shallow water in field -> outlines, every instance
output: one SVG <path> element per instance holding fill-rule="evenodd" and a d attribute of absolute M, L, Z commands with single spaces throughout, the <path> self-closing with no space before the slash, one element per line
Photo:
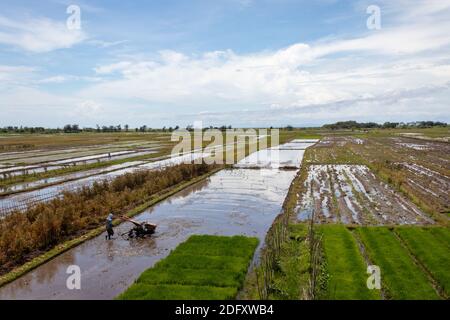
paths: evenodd
<path fill-rule="evenodd" d="M 17 176 L 25 174 L 31 174 L 40 173 L 44 172 L 63 168 L 68 166 L 77 165 L 84 165 L 101 162 L 124 159 L 134 157 L 153 154 L 157 152 L 155 149 L 145 149 L 147 150 L 135 151 L 123 151 L 99 154 L 81 157 L 71 158 L 61 160 L 46 162 L 45 164 L 41 164 L 22 166 L 16 166 L 0 169 L 0 176 L 6 174 L 9 176 Z"/>
<path fill-rule="evenodd" d="M 0 192 L 7 192 L 24 190 L 37 187 L 48 184 L 56 183 L 58 182 L 76 179 L 80 179 L 87 176 L 100 174 L 105 172 L 127 168 L 137 166 L 146 163 L 145 161 L 132 161 L 124 163 L 110 166 L 102 168 L 95 169 L 78 172 L 73 173 L 55 177 L 38 180 L 31 182 L 18 184 L 2 188 L 0 186 Z"/>
<path fill-rule="evenodd" d="M 304 183 L 305 189 L 297 208 L 297 217 L 301 221 L 311 218 L 313 211 L 316 222 L 322 223 L 327 222 L 340 222 L 346 224 L 381 225 L 392 224 L 431 224 L 435 222 L 416 206 L 390 187 L 377 179 L 367 166 L 361 165 L 310 165 L 307 178 Z"/>
<path fill-rule="evenodd" d="M 293 141 L 279 146 L 255 152 L 238 162 L 235 167 L 245 168 L 248 167 L 271 168 L 282 168 L 284 167 L 299 168 L 306 148 L 315 144 L 318 140 L 293 140 Z"/>
<path fill-rule="evenodd" d="M 151 238 L 129 241 L 122 238 L 121 234 L 126 233 L 131 227 L 130 223 L 123 223 L 115 228 L 114 240 L 107 241 L 104 234 L 88 241 L 64 253 L 0 289 L 0 299 L 112 299 L 123 291 L 146 269 L 152 266 L 158 261 L 168 255 L 173 248 L 193 234 L 241 235 L 254 236 L 260 239 L 260 247 L 275 217 L 281 212 L 282 205 L 290 185 L 298 170 L 256 169 L 233 168 L 221 171 L 200 182 L 181 191 L 135 217 L 136 220 L 153 222 L 158 226 L 156 232 Z M 81 290 L 70 290 L 66 288 L 67 268 L 71 265 L 78 265 L 81 270 Z M 290 158 L 284 154 L 289 154 L 294 150 L 280 150 L 281 158 Z M 148 167 L 154 164 L 143 165 Z M 297 150 L 301 155 L 303 151 Z"/>
<path fill-rule="evenodd" d="M 81 147 L 70 147 L 62 149 L 47 149 L 13 152 L 0 153 L 0 162 L 30 164 L 44 162 L 55 161 L 64 159 L 73 158 L 112 152 L 125 151 L 132 149 L 135 150 L 148 149 L 150 148 L 157 149 L 164 145 L 159 142 L 143 142 L 127 142 L 112 144 L 87 146 Z"/>
<path fill-rule="evenodd" d="M 64 191 L 73 191 L 84 186 L 90 186 L 96 181 L 101 181 L 107 179 L 112 179 L 120 175 L 142 169 L 155 169 L 177 164 L 187 161 L 192 161 L 197 158 L 208 154 L 195 153 L 173 158 L 166 159 L 143 164 L 141 165 L 130 165 L 123 169 L 105 173 L 101 173 L 101 169 L 99 169 L 99 174 L 72 181 L 64 182 L 60 184 L 46 187 L 37 190 L 5 196 L 0 198 L 0 215 L 8 213 L 8 208 L 16 207 L 20 210 L 26 209 L 28 203 L 33 203 L 51 200 L 59 195 Z M 122 164 L 124 167 L 126 164 Z"/>
<path fill-rule="evenodd" d="M 136 217 L 140 221 L 149 221 L 158 225 L 157 232 L 149 239 L 126 241 L 120 235 L 131 228 L 130 223 L 124 223 L 115 228 L 115 240 L 106 241 L 103 234 L 59 256 L 10 284 L 0 289 L 0 299 L 112 299 L 128 287 L 139 274 L 165 256 L 182 241 L 192 234 L 208 234 L 231 235 L 239 234 L 258 237 L 262 241 L 275 216 L 279 213 L 288 188 L 296 173 L 294 170 L 261 170 L 234 169 L 223 170 L 207 179 L 178 193 Z M 66 289 L 67 269 L 71 265 L 78 265 L 81 269 L 81 290 L 70 290 Z"/>

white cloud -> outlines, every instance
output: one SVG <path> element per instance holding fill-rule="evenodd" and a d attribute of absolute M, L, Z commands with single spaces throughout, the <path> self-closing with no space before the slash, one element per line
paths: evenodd
<path fill-rule="evenodd" d="M 40 84 L 58 84 L 65 83 L 71 81 L 75 81 L 94 82 L 98 82 L 103 81 L 101 77 L 78 76 L 72 75 L 55 75 L 57 76 L 52 76 L 43 78 L 36 81 L 35 82 L 35 83 Z"/>
<path fill-rule="evenodd" d="M 86 34 L 80 29 L 69 30 L 66 26 L 65 21 L 56 21 L 46 18 L 32 18 L 21 21 L 14 21 L 4 16 L 0 16 L 0 44 L 10 45 L 28 51 L 36 53 L 41 53 L 63 48 L 69 48 L 81 42 L 87 38 Z"/>
<path fill-rule="evenodd" d="M 110 74 L 115 72 L 122 71 L 131 66 L 132 64 L 131 62 L 127 61 L 122 61 L 120 62 L 101 66 L 94 68 L 94 71 L 98 74 Z"/>
<path fill-rule="evenodd" d="M 101 48 L 108 48 L 124 44 L 128 42 L 127 40 L 109 41 L 100 40 L 96 39 L 93 39 L 88 41 L 89 44 L 97 46 Z"/>
<path fill-rule="evenodd" d="M 14 66 L 0 65 L 0 87 L 8 84 L 10 85 L 19 82 L 21 82 L 26 79 L 31 77 L 31 76 L 35 71 L 36 69 L 32 67 L 24 66 Z"/>
<path fill-rule="evenodd" d="M 68 77 L 61 75 L 56 75 L 58 76 L 54 76 L 42 79 L 37 82 L 39 83 L 62 83 L 67 81 L 68 79 Z"/>
<path fill-rule="evenodd" d="M 433 50 L 450 45 L 450 35 L 445 35 L 433 29 L 419 31 L 414 28 L 398 28 L 391 31 L 359 38 L 310 45 L 299 43 L 277 51 L 246 55 L 238 55 L 230 51 L 206 53 L 200 56 L 186 56 L 180 53 L 170 52 L 161 52 L 159 59 L 134 61 L 123 61 L 98 67 L 94 70 L 100 74 L 120 73 L 121 78 L 104 82 L 87 90 L 82 94 L 99 98 L 138 98 L 151 103 L 172 103 L 182 105 L 229 105 L 233 103 L 260 105 L 265 103 L 292 106 L 306 105 L 338 101 L 369 93 L 377 93 L 387 89 L 381 83 L 389 78 L 389 88 L 401 88 L 408 85 L 419 86 L 428 82 L 440 84 L 450 81 L 449 66 L 437 60 L 431 62 L 421 55 L 424 51 L 434 55 Z M 357 58 L 351 59 L 332 56 L 357 53 Z M 409 61 L 410 65 L 403 65 Z"/>
<path fill-rule="evenodd" d="M 74 108 L 67 113 L 72 117 L 75 117 L 83 119 L 83 118 L 87 118 L 94 119 L 98 118 L 103 111 L 104 113 L 104 110 L 102 106 L 98 103 L 94 101 L 90 100 L 86 100 L 76 104 L 75 108 Z"/>

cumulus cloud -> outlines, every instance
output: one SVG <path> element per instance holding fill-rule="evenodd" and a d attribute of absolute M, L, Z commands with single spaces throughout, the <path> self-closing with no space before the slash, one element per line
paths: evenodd
<path fill-rule="evenodd" d="M 69 30 L 64 21 L 56 21 L 46 18 L 33 18 L 20 21 L 10 19 L 0 15 L 0 44 L 10 45 L 28 51 L 36 53 L 42 53 L 63 48 L 69 48 L 81 42 L 87 38 L 86 34 L 80 29 Z"/>
<path fill-rule="evenodd" d="M 94 70 L 101 75 L 116 72 L 122 76 L 118 79 L 104 82 L 83 92 L 87 96 L 91 95 L 99 98 L 130 97 L 137 97 L 150 103 L 161 103 L 168 102 L 188 105 L 202 105 L 238 103 L 245 105 L 276 104 L 285 107 L 325 103 L 347 99 L 366 94 L 376 94 L 386 89 L 382 83 L 389 79 L 389 88 L 402 88 L 409 85 L 414 87 L 428 82 L 442 84 L 449 80 L 449 67 L 445 60 L 434 57 L 432 62 L 420 53 L 428 52 L 450 44 L 450 36 L 442 36 L 433 41 L 430 30 L 427 36 L 418 33 L 413 29 L 399 29 L 389 33 L 384 38 L 382 34 L 347 40 L 338 40 L 328 43 L 313 45 L 299 43 L 277 51 L 246 55 L 237 55 L 231 51 L 211 52 L 198 56 L 188 56 L 175 52 L 161 52 L 159 59 L 134 61 L 123 61 L 98 67 Z M 360 54 L 356 60 L 332 55 L 355 52 L 366 51 L 365 55 Z M 409 46 L 399 40 L 415 38 Z"/>

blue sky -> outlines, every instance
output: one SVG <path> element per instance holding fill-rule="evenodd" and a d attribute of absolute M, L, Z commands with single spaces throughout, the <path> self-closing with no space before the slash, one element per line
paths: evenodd
<path fill-rule="evenodd" d="M 450 0 L 351 1 L 339 0 L 266 0 L 162 1 L 73 1 L 69 0 L 19 1 L 0 3 L 0 125 L 61 126 L 67 123 L 78 123 L 83 126 L 115 124 L 146 125 L 153 127 L 184 125 L 198 121 L 211 125 L 231 124 L 235 126 L 314 125 L 349 119 L 372 121 L 450 120 Z M 78 5 L 81 10 L 81 30 L 69 30 L 66 25 L 68 5 Z M 369 16 L 366 11 L 368 5 L 377 5 L 381 11 L 381 30 L 369 30 L 365 24 Z"/>

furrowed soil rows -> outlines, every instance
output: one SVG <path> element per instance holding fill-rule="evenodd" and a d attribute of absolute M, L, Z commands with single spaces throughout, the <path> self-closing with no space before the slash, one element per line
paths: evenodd
<path fill-rule="evenodd" d="M 445 213 L 450 212 L 450 198 L 447 193 L 450 188 L 450 143 L 415 139 L 405 137 L 373 136 L 367 135 L 362 138 L 347 136 L 328 136 L 309 150 L 305 158 L 305 163 L 312 164 L 365 164 L 377 175 L 403 193 L 407 194 L 409 198 L 420 205 L 422 209 L 432 213 L 438 212 Z"/>
<path fill-rule="evenodd" d="M 310 165 L 305 183 L 305 190 L 298 207 L 298 220 L 309 220 L 314 209 L 316 222 L 340 222 L 346 224 L 379 225 L 392 224 L 428 224 L 434 222 L 415 205 L 396 192 L 386 184 L 382 182 L 364 165 Z"/>

